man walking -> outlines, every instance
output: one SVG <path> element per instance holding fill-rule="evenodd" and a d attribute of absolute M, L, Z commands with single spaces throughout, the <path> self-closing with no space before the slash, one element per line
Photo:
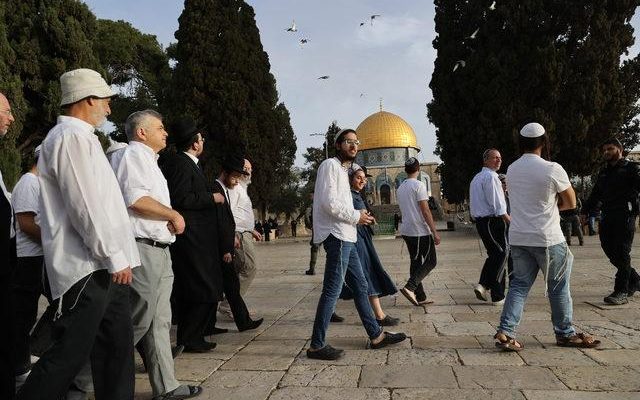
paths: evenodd
<path fill-rule="evenodd" d="M 125 201 L 142 264 L 133 270 L 133 281 L 131 285 L 131 302 L 133 329 L 133 343 L 137 344 L 141 341 L 154 399 L 185 399 L 197 396 L 203 390 L 197 386 L 180 385 L 175 376 L 170 340 L 171 316 L 170 298 L 173 284 L 173 275 L 169 245 L 175 241 L 175 236 L 183 233 L 185 226 L 184 218 L 172 208 L 167 183 L 157 164 L 157 153 L 166 147 L 167 134 L 160 114 L 151 109 L 132 113 L 126 120 L 125 131 L 130 144 L 115 154 L 111 161 Z"/>
<path fill-rule="evenodd" d="M 548 138 L 542 125 L 535 123 L 529 123 L 520 130 L 519 144 L 523 155 L 508 167 L 507 178 L 511 204 L 511 224 L 509 230 L 509 238 L 513 261 L 513 271 L 508 292 L 495 338 L 497 347 L 507 351 L 518 351 L 524 348 L 523 344 L 516 340 L 516 329 L 520 322 L 527 297 L 540 269 L 545 280 L 545 296 L 548 292 L 551 309 L 551 317 L 557 345 L 567 347 L 594 348 L 601 342 L 586 334 L 576 332 L 572 324 L 572 301 L 570 291 L 570 277 L 572 269 L 573 257 L 566 243 L 560 225 L 559 210 L 576 208 L 576 198 L 566 172 L 559 164 L 547 161 L 540 156 L 544 153 L 548 155 Z"/>
<path fill-rule="evenodd" d="M 114 94 L 99 73 L 88 69 L 77 69 L 64 74 L 60 77 L 64 115 L 58 117 L 57 125 L 51 129 L 43 143 L 38 164 L 40 188 L 40 224 L 42 241 L 52 298 L 57 301 L 57 311 L 54 320 L 54 345 L 38 360 L 18 395 L 19 399 L 58 398 L 64 394 L 75 376 L 90 358 L 96 399 L 132 399 L 134 394 L 133 340 L 128 286 L 132 280 L 132 268 L 140 264 L 139 255 L 135 243 L 125 205 L 118 183 L 94 131 L 95 127 L 102 125 L 110 113 L 109 102 Z"/>
<path fill-rule="evenodd" d="M 345 129 L 337 133 L 335 140 L 337 156 L 322 162 L 318 170 L 314 193 L 315 197 L 313 205 L 314 243 L 322 243 L 327 254 L 322 291 L 317 307 L 310 348 L 306 350 L 309 358 L 325 360 L 335 360 L 342 356 L 343 350 L 334 348 L 325 342 L 327 329 L 345 280 L 353 292 L 355 304 L 370 341 L 370 347 L 375 349 L 403 341 L 407 336 L 403 333 L 384 332 L 377 322 L 370 305 L 367 292 L 367 283 L 357 253 L 355 245 L 357 239 L 356 224 L 374 224 L 374 218 L 365 210 L 354 210 L 347 170 L 352 164 L 356 156 L 359 143 L 355 130 Z"/>
<path fill-rule="evenodd" d="M 432 214 L 428 205 L 428 194 L 425 183 L 416 179 L 420 173 L 420 163 L 414 156 L 405 161 L 405 171 L 409 177 L 397 189 L 397 200 L 403 217 L 399 227 L 399 232 L 402 236 L 407 246 L 410 257 L 410 276 L 406 284 L 400 291 L 414 306 L 421 306 L 430 303 L 423 288 L 422 281 L 437 265 L 436 246 L 440 244 L 440 237 L 436 229 Z"/>
<path fill-rule="evenodd" d="M 506 237 L 509 217 L 502 184 L 497 173 L 501 166 L 502 159 L 498 149 L 486 149 L 483 154 L 483 168 L 472 180 L 470 186 L 470 208 L 471 216 L 475 219 L 477 232 L 481 238 L 487 252 L 487 257 L 484 263 L 478 284 L 474 289 L 477 299 L 488 302 L 490 292 L 492 304 L 501 306 L 504 302 L 505 280 L 505 271 L 509 255 L 508 243 Z"/>
<path fill-rule="evenodd" d="M 588 215 L 596 213 L 599 207 L 601 211 L 599 235 L 603 251 L 617 270 L 613 292 L 604 298 L 605 303 L 613 305 L 619 305 L 628 303 L 628 298 L 640 289 L 640 277 L 635 269 L 631 265 L 631 259 L 630 255 L 635 231 L 635 222 L 639 212 L 638 197 L 640 193 L 640 165 L 623 158 L 623 146 L 617 138 L 611 138 L 602 144 L 602 153 L 607 165 L 599 173 L 592 191 L 582 210 L 583 221 Z"/>

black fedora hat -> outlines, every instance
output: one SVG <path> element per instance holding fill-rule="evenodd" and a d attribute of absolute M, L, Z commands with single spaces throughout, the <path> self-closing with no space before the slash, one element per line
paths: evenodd
<path fill-rule="evenodd" d="M 222 162 L 222 166 L 225 171 L 230 172 L 236 172 L 240 173 L 244 175 L 249 175 L 249 173 L 244 170 L 244 156 L 240 154 L 236 153 L 232 153 L 226 156 Z"/>
<path fill-rule="evenodd" d="M 193 119 L 189 117 L 183 117 L 171 124 L 168 139 L 170 143 L 179 144 L 186 142 L 192 138 L 195 135 L 200 132 L 200 130 Z"/>

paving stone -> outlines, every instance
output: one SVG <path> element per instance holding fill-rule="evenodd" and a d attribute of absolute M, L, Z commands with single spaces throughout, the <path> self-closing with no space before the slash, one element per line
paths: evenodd
<path fill-rule="evenodd" d="M 454 318 L 450 314 L 446 313 L 426 314 L 420 314 L 412 313 L 410 316 L 410 321 L 413 322 L 454 322 Z"/>
<path fill-rule="evenodd" d="M 307 358 L 305 351 L 301 352 L 295 360 L 294 365 L 302 364 L 319 365 L 325 364 L 338 365 L 381 365 L 386 363 L 388 358 L 388 351 L 383 349 L 379 350 L 346 350 L 341 358 L 337 360 L 319 360 Z"/>
<path fill-rule="evenodd" d="M 581 351 L 577 349 L 567 348 L 563 348 L 555 346 L 557 347 L 546 349 L 531 349 L 527 348 L 519 353 L 520 357 L 522 357 L 527 365 L 536 366 L 573 366 L 598 365 Z"/>
<path fill-rule="evenodd" d="M 585 366 L 578 368 L 563 366 L 559 367 L 550 367 L 554 374 L 566 385 L 573 390 L 598 391 L 640 391 L 640 372 L 628 368 L 617 366 Z"/>
<path fill-rule="evenodd" d="M 392 400 L 526 400 L 524 396 L 519 391 L 513 390 L 495 390 L 473 389 L 441 389 L 431 388 L 427 389 L 421 388 L 419 389 L 395 389 L 392 394 Z"/>
<path fill-rule="evenodd" d="M 291 364 L 296 356 L 300 351 L 305 342 L 300 340 L 289 340 L 285 341 L 255 341 L 251 343 L 223 365 L 220 369 L 229 370 L 286 370 Z"/>
<path fill-rule="evenodd" d="M 426 307 L 426 314 L 446 313 L 450 314 L 455 313 L 470 313 L 474 312 L 470 306 L 466 305 L 439 305 L 433 304 Z"/>
<path fill-rule="evenodd" d="M 640 349 L 640 332 L 609 321 L 588 321 L 576 323 L 576 326 L 580 327 L 583 330 L 599 338 L 604 337 L 627 349 Z"/>
<path fill-rule="evenodd" d="M 494 349 L 459 349 L 457 351 L 460 359 L 463 365 L 476 365 L 497 366 L 512 365 L 516 366 L 520 365 L 524 365 L 524 362 L 518 354 L 514 352 L 505 352 Z"/>
<path fill-rule="evenodd" d="M 412 337 L 412 347 L 416 349 L 443 349 L 466 348 L 480 348 L 481 346 L 475 336 L 438 336 L 436 337 Z"/>
<path fill-rule="evenodd" d="M 552 349 L 556 349 L 560 347 L 556 343 L 555 335 L 536 335 L 535 337 L 545 348 Z M 607 338 L 602 336 L 596 335 L 596 338 L 601 341 L 601 343 L 598 348 L 599 350 L 606 349 L 619 349 L 623 346 L 621 346 L 611 340 Z"/>
<path fill-rule="evenodd" d="M 497 331 L 488 322 L 455 322 L 451 323 L 441 322 L 435 322 L 434 325 L 437 331 L 440 335 L 449 336 L 485 335 L 493 335 Z"/>
<path fill-rule="evenodd" d="M 565 385 L 548 369 L 539 367 L 529 366 L 503 367 L 505 366 L 494 367 L 489 370 L 483 366 L 459 366 L 453 368 L 457 379 L 461 388 L 470 389 L 474 388 L 493 389 L 566 389 Z"/>
<path fill-rule="evenodd" d="M 524 390 L 523 393 L 527 400 L 551 400 L 549 399 L 558 400 L 640 400 L 640 393 L 616 392 L 595 392 L 573 391 L 532 390 Z"/>
<path fill-rule="evenodd" d="M 222 388 L 243 387 L 254 386 L 275 388 L 284 375 L 284 371 L 232 371 L 218 370 L 213 373 L 202 386 L 212 388 Z"/>
<path fill-rule="evenodd" d="M 360 387 L 374 387 L 397 388 L 421 387 L 444 388 L 459 388 L 452 370 L 450 366 L 433 366 L 413 365 L 409 367 L 400 365 L 385 365 L 383 366 L 364 366 L 362 370 L 360 382 Z"/>
<path fill-rule="evenodd" d="M 543 346 L 534 336 L 522 335 L 518 335 L 517 340 L 521 342 L 525 346 L 525 350 L 529 349 L 533 349 L 538 348 L 542 350 Z M 493 337 L 493 333 L 491 336 L 477 336 L 476 338 L 483 348 L 488 349 L 496 349 L 495 345 L 496 341 Z"/>
<path fill-rule="evenodd" d="M 193 359 L 189 360 L 187 359 L 179 358 L 174 360 L 175 370 L 175 376 L 178 380 L 197 381 L 203 381 L 206 379 L 225 362 L 221 360 L 199 359 Z"/>
<path fill-rule="evenodd" d="M 357 387 L 360 374 L 361 367 L 357 366 L 316 365 L 293 365 L 286 373 L 280 384 L 280 387 L 293 386 L 313 386 L 336 387 Z"/>
<path fill-rule="evenodd" d="M 268 340 L 291 339 L 307 339 L 312 335 L 313 321 L 312 319 L 311 322 L 295 324 L 278 324 L 269 328 L 256 337 L 256 340 Z"/>
<path fill-rule="evenodd" d="M 390 390 L 385 389 L 348 388 L 312 387 L 307 387 L 303 388 L 295 387 L 285 387 L 274 390 L 268 400 L 334 400 L 338 399 L 361 400 L 391 400 Z"/>
<path fill-rule="evenodd" d="M 456 351 L 452 349 L 441 349 L 437 350 L 433 349 L 414 349 L 404 350 L 389 351 L 388 364 L 392 365 L 460 365 Z"/>
<path fill-rule="evenodd" d="M 244 387 L 236 387 L 214 388 L 205 388 L 200 396 L 197 397 L 198 400 L 266 400 L 270 395 L 273 389 L 272 387 L 250 386 Z"/>
<path fill-rule="evenodd" d="M 640 350 L 631 350 L 627 349 L 621 350 L 611 350 L 589 349 L 585 349 L 584 354 L 601 364 L 607 365 L 626 366 L 640 366 Z"/>

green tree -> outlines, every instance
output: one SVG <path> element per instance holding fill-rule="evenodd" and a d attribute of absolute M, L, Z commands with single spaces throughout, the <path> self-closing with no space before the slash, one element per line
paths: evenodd
<path fill-rule="evenodd" d="M 172 80 L 172 96 L 169 103 L 176 114 L 187 114 L 193 116 L 208 132 L 210 143 L 205 149 L 203 166 L 210 176 L 217 174 L 218 162 L 226 153 L 245 148 L 254 165 L 253 183 L 250 187 L 254 199 L 254 204 L 264 212 L 271 201 L 276 198 L 290 177 L 290 170 L 296 149 L 295 138 L 289 122 L 289 115 L 284 104 L 279 104 L 274 78 L 270 71 L 268 57 L 262 46 L 255 20 L 254 9 L 241 0 L 186 0 L 184 9 L 179 19 L 179 28 L 176 34 L 177 44 L 170 46 L 169 51 L 176 63 Z"/>
<path fill-rule="evenodd" d="M 441 167 L 444 195 L 451 202 L 460 202 L 467 197 L 468 183 L 480 167 L 482 151 L 490 146 L 500 149 L 505 160 L 504 168 L 519 156 L 517 149 L 518 129 L 527 122 L 536 121 L 544 125 L 552 141 L 552 159 L 561 163 L 570 174 L 589 174 L 597 164 L 599 143 L 612 134 L 618 135 L 629 145 L 637 143 L 639 130 L 637 118 L 638 80 L 638 58 L 621 63 L 621 57 L 633 43 L 633 31 L 629 23 L 636 7 L 635 0 L 585 1 L 533 0 L 498 3 L 495 11 L 488 10 L 491 0 L 473 2 L 436 0 L 436 38 L 433 43 L 438 53 L 430 86 L 433 93 L 433 99 L 428 106 L 428 116 L 436 126 L 437 143 L 436 152 L 444 162 Z"/>

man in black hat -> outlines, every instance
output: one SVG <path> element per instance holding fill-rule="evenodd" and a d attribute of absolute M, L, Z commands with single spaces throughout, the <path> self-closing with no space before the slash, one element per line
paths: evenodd
<path fill-rule="evenodd" d="M 636 271 L 631 265 L 630 253 L 635 231 L 635 221 L 639 211 L 638 198 L 640 191 L 640 165 L 636 163 L 623 158 L 623 146 L 617 138 L 611 138 L 602 144 L 601 148 L 606 164 L 599 173 L 590 196 L 581 211 L 583 223 L 588 215 L 600 208 L 602 213 L 599 234 L 602 248 L 612 264 L 617 268 L 614 287 L 614 291 L 608 296 L 603 299 L 606 304 L 619 305 L 628 303 L 628 298 L 640 289 L 640 277 Z"/>
<path fill-rule="evenodd" d="M 232 154 L 222 161 L 222 170 L 218 178 L 214 183 L 213 188 L 214 193 L 219 193 L 225 197 L 225 202 L 217 207 L 218 239 L 218 245 L 220 250 L 222 266 L 222 279 L 224 294 L 228 302 L 238 330 L 243 331 L 258 328 L 264 319 L 251 320 L 248 309 L 240 293 L 240 283 L 238 275 L 233 263 L 234 249 L 241 245 L 235 234 L 236 226 L 230 204 L 228 190 L 238 185 L 240 177 L 249 173 L 244 170 L 244 155 Z M 215 316 L 209 324 L 209 329 L 213 334 L 215 327 Z"/>
<path fill-rule="evenodd" d="M 186 118 L 174 124 L 170 130 L 169 140 L 175 145 L 177 153 L 166 157 L 161 166 L 162 171 L 167 181 L 172 207 L 183 216 L 186 226 L 183 234 L 178 236 L 170 248 L 174 278 L 173 292 L 172 297 L 177 324 L 177 345 L 184 345 L 184 352 L 207 352 L 215 348 L 215 343 L 207 342 L 204 338 L 207 334 L 207 325 L 215 316 L 218 301 L 222 298 L 222 276 L 217 238 L 219 238 L 216 203 L 224 203 L 224 197 L 212 192 L 203 172 L 200 167 L 198 158 L 203 152 L 205 139 L 193 120 Z"/>

